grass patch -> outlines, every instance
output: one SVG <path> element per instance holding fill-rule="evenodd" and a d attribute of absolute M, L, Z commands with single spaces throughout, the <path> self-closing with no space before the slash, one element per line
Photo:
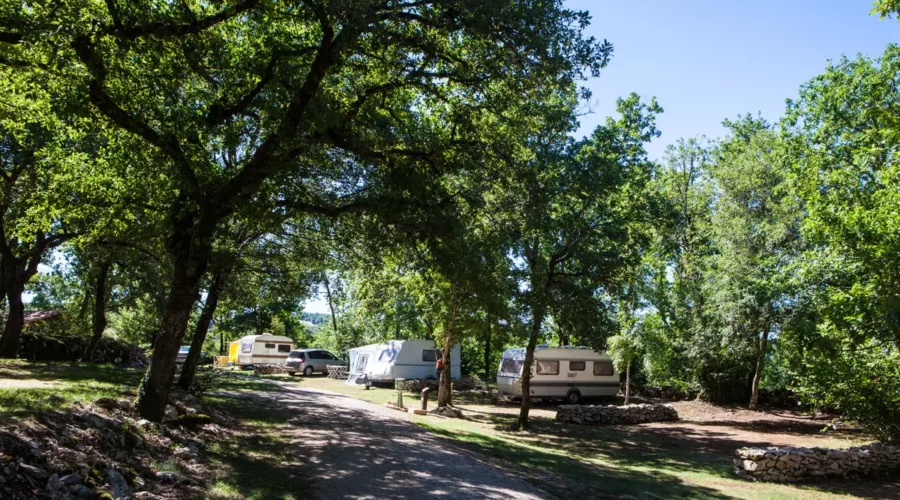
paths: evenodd
<path fill-rule="evenodd" d="M 445 419 L 428 416 L 409 416 L 412 422 L 442 437 L 480 454 L 493 458 L 522 473 L 537 486 L 562 498 L 598 498 L 623 496 L 673 498 L 742 498 L 747 499 L 894 498 L 890 483 L 869 484 L 865 482 L 833 481 L 815 484 L 780 484 L 747 482 L 732 476 L 731 455 L 736 448 L 754 443 L 705 438 L 705 434 L 675 425 L 652 429 L 644 427 L 599 427 L 559 424 L 552 419 L 554 404 L 539 405 L 543 411 L 532 411 L 531 429 L 527 432 L 507 431 L 517 416 L 516 405 L 492 405 L 486 396 L 464 392 L 454 394 L 454 403 L 463 409 L 466 419 Z M 324 377 L 291 377 L 284 375 L 267 375 L 267 379 L 291 382 L 305 388 L 327 390 L 377 404 L 397 400 L 394 388 L 374 387 L 369 390 Z M 420 395 L 404 392 L 406 406 L 418 406 Z M 846 446 L 858 443 L 836 441 L 827 445 Z M 429 405 L 435 405 L 436 393 Z"/>
<path fill-rule="evenodd" d="M 538 478 L 537 484 L 561 497 L 576 498 L 650 494 L 665 498 L 821 499 L 871 497 L 871 490 L 863 483 L 845 481 L 814 484 L 788 484 L 754 483 L 738 479 L 732 475 L 730 453 L 744 443 L 728 443 L 724 446 L 705 444 L 699 437 L 638 427 L 596 427 L 561 424 L 547 418 L 533 418 L 528 432 L 507 431 L 517 416 L 513 412 L 499 413 L 464 409 L 467 419 L 436 419 L 432 417 L 412 417 L 412 421 L 434 433 L 457 442 L 474 451 L 506 461 L 522 468 L 546 472 L 562 480 L 558 484 Z"/>
<path fill-rule="evenodd" d="M 245 400 L 233 397 L 211 396 L 207 400 L 227 411 L 241 422 L 233 439 L 216 442 L 210 446 L 210 456 L 220 475 L 208 493 L 211 499 L 281 499 L 290 500 L 310 497 L 310 482 L 297 472 L 297 456 L 292 453 L 294 448 L 286 432 L 287 427 L 286 420 L 292 416 L 273 401 L 257 398 Z M 256 382 L 269 393 L 283 390 L 275 384 Z M 251 391 L 254 386 L 239 384 L 244 390 Z"/>
<path fill-rule="evenodd" d="M 90 401 L 103 397 L 132 398 L 136 396 L 139 383 L 143 372 L 135 369 L 116 367 L 112 365 L 102 365 L 59 362 L 32 362 L 13 360 L 0 361 L 0 414 L 10 418 L 15 417 L 32 417 L 44 413 L 71 407 L 75 402 Z"/>

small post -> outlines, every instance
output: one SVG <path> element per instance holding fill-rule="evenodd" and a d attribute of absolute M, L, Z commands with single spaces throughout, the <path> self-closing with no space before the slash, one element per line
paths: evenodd
<path fill-rule="evenodd" d="M 422 390 L 421 395 L 421 409 L 427 411 L 428 399 L 429 393 L 431 389 L 429 388 L 431 387 L 426 387 Z"/>
<path fill-rule="evenodd" d="M 403 389 L 405 385 L 405 379 L 399 378 L 395 380 L 395 388 L 397 391 L 397 404 L 398 408 L 405 408 L 403 404 Z"/>

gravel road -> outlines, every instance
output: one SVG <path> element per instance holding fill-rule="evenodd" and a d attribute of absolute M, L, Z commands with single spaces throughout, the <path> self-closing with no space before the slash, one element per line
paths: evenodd
<path fill-rule="evenodd" d="M 371 499 L 393 498 L 400 499 L 419 499 L 430 495 L 455 499 L 537 499 L 548 497 L 522 478 L 479 459 L 476 454 L 459 448 L 409 422 L 406 415 L 384 407 L 335 393 L 301 388 L 289 383 L 279 383 L 285 391 L 277 394 L 278 401 L 296 415 L 289 422 L 294 424 L 293 440 L 297 447 L 296 453 L 304 457 L 304 475 L 314 479 L 314 488 L 320 498 Z"/>

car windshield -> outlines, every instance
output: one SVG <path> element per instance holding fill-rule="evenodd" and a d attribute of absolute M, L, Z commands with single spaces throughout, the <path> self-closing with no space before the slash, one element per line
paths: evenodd
<path fill-rule="evenodd" d="M 520 375 L 522 368 L 523 364 L 523 360 L 519 360 L 506 358 L 501 361 L 500 373 L 516 375 Z"/>
<path fill-rule="evenodd" d="M 295 351 L 296 352 L 291 352 L 289 356 L 291 358 L 302 358 L 304 353 L 303 352 Z"/>

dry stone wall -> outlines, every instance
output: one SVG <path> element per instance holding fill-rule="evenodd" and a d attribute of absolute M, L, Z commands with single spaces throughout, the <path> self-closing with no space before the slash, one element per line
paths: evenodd
<path fill-rule="evenodd" d="M 786 482 L 828 476 L 864 475 L 887 471 L 900 466 L 900 447 L 877 443 L 844 449 L 806 448 L 742 448 L 737 450 L 734 460 L 735 472 L 740 476 L 755 480 L 764 481 Z"/>
<path fill-rule="evenodd" d="M 636 404 L 625 406 L 598 405 L 594 406 L 570 405 L 559 405 L 556 417 L 557 421 L 582 425 L 630 425 L 650 422 L 675 421 L 679 419 L 677 412 L 672 406 L 661 404 Z"/>

